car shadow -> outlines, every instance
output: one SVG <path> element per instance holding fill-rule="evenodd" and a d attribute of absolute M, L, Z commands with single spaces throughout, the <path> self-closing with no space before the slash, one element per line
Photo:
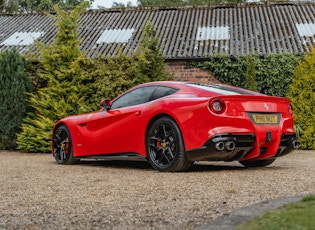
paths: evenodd
<path fill-rule="evenodd" d="M 107 160 L 81 160 L 78 164 L 82 165 L 91 166 L 111 167 L 118 168 L 124 168 L 137 169 L 144 170 L 142 169 L 152 170 L 150 169 L 154 170 L 148 162 L 144 161 L 140 161 L 114 160 L 111 161 Z"/>
<path fill-rule="evenodd" d="M 241 165 L 239 165 L 235 162 L 232 163 L 228 162 L 208 162 L 204 163 L 197 162 L 189 169 L 183 173 L 196 172 L 203 172 L 234 171 L 241 171 L 264 170 L 268 170 L 272 169 L 275 170 L 279 169 L 283 169 L 283 167 L 275 166 L 271 165 L 266 167 L 256 168 L 245 167 Z M 126 169 L 136 169 L 143 170 L 156 171 L 148 162 L 144 161 L 129 161 L 117 160 L 113 161 L 99 160 L 84 160 L 79 162 L 80 165 L 89 166 L 93 166 L 106 167 Z"/>

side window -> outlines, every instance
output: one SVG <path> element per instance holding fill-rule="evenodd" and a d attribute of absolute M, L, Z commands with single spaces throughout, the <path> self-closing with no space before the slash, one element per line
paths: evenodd
<path fill-rule="evenodd" d="M 152 94 L 149 100 L 151 101 L 167 96 L 172 94 L 176 92 L 177 91 L 179 90 L 174 88 L 163 86 L 157 86 L 153 93 Z"/>
<path fill-rule="evenodd" d="M 118 98 L 114 101 L 113 102 L 111 106 L 111 109 L 115 109 L 124 107 L 142 104 L 148 102 L 151 95 L 154 90 L 155 90 L 156 86 L 146 86 L 144 87 L 138 88 L 131 91 L 125 94 Z"/>

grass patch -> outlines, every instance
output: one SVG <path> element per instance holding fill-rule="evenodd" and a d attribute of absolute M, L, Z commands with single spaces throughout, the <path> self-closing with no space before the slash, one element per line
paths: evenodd
<path fill-rule="evenodd" d="M 294 202 L 274 210 L 267 211 L 261 215 L 255 217 L 251 220 L 242 224 L 237 226 L 235 230 L 297 230 L 315 230 L 315 194 L 303 198 L 300 202 Z"/>

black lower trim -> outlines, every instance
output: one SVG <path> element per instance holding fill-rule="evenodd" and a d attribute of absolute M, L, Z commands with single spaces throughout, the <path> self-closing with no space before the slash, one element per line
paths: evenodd
<path fill-rule="evenodd" d="M 142 161 L 146 161 L 146 158 L 139 154 L 135 153 L 122 153 L 118 154 L 110 154 L 94 155 L 79 157 L 75 157 L 78 159 L 90 159 L 107 160 L 129 160 Z"/>
<path fill-rule="evenodd" d="M 256 139 L 255 134 L 251 133 L 252 134 L 237 135 L 229 134 L 225 134 L 217 135 L 208 140 L 201 148 L 192 150 L 186 152 L 187 159 L 193 161 L 230 161 L 239 160 L 243 158 L 248 154 L 249 154 L 254 147 L 254 143 Z M 277 153 L 271 158 L 275 158 L 283 156 L 289 153 L 293 150 L 299 148 L 299 142 L 296 137 L 296 135 L 291 133 L 292 134 L 282 134 L 279 147 Z M 260 147 L 260 156 L 268 152 L 268 148 Z"/>
<path fill-rule="evenodd" d="M 253 146 L 256 139 L 255 135 L 252 132 L 251 134 L 237 135 L 229 134 L 225 134 L 217 135 L 208 140 L 201 148 L 188 151 L 186 153 L 188 160 L 195 161 L 203 160 L 212 161 L 231 161 L 243 158 L 254 148 Z"/>

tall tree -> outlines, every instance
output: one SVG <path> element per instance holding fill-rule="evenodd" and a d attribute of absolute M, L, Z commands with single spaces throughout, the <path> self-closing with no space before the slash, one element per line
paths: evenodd
<path fill-rule="evenodd" d="M 32 89 L 31 82 L 30 78 L 27 76 L 26 71 L 27 65 L 26 60 L 17 52 L 18 51 L 14 49 L 3 52 L 0 56 L 0 126 L 0 149 L 14 149 L 16 145 L 16 134 L 20 132 L 20 128 L 22 121 L 26 114 L 30 109 L 28 101 L 27 102 L 28 97 L 27 93 L 30 93 Z"/>
<path fill-rule="evenodd" d="M 140 42 L 139 48 L 135 51 L 134 56 L 136 60 L 135 65 L 134 65 L 137 70 L 136 81 L 137 84 L 145 82 L 155 81 L 160 80 L 164 80 L 170 77 L 168 75 L 165 71 L 165 59 L 162 54 L 162 53 L 158 44 L 159 37 L 157 36 L 157 32 L 154 27 L 151 21 L 147 21 L 143 30 Z"/>
<path fill-rule="evenodd" d="M 0 0 L 0 7 L 2 7 L 2 11 L 8 12 L 25 11 L 35 11 L 39 10 L 48 11 L 53 11 L 54 9 L 54 5 L 59 5 L 61 8 L 69 10 L 72 9 L 81 3 L 85 1 L 91 3 L 95 0 L 6 0 Z"/>
<path fill-rule="evenodd" d="M 39 89 L 37 92 L 31 95 L 30 102 L 35 111 L 35 113 L 26 118 L 22 126 L 22 131 L 18 136 L 17 142 L 20 149 L 36 152 L 50 152 L 50 145 L 51 131 L 55 122 L 64 117 L 75 114 L 87 112 L 96 109 L 92 107 L 91 98 L 94 93 L 92 74 L 93 68 L 92 61 L 86 58 L 80 51 L 80 41 L 78 37 L 77 26 L 77 22 L 81 13 L 85 11 L 87 4 L 86 2 L 79 5 L 72 11 L 65 11 L 56 6 L 55 9 L 57 13 L 56 17 L 58 29 L 57 36 L 54 42 L 48 46 L 41 44 L 38 45 L 41 57 L 41 68 L 38 73 L 39 76 L 47 81 L 47 87 Z"/>

